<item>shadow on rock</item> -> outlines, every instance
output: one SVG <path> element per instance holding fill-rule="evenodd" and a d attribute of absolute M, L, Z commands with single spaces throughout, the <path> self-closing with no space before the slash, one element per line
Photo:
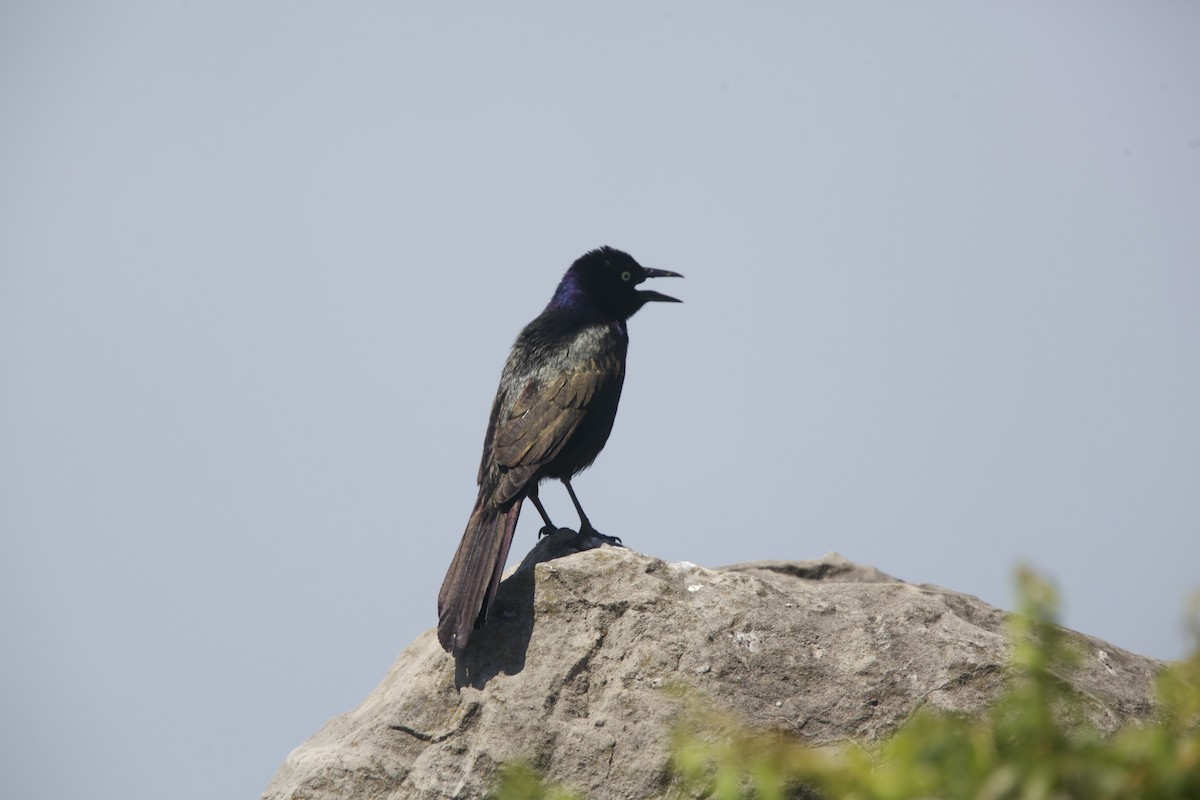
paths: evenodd
<path fill-rule="evenodd" d="M 561 528 L 552 533 L 541 537 L 518 566 L 499 586 L 491 613 L 485 626 L 473 633 L 467 647 L 456 662 L 455 684 L 458 689 L 468 685 L 480 690 L 497 674 L 513 675 L 522 672 L 534 623 L 535 568 L 537 564 L 606 545 L 621 546 L 618 539 L 597 535 L 586 535 L 567 528 Z"/>

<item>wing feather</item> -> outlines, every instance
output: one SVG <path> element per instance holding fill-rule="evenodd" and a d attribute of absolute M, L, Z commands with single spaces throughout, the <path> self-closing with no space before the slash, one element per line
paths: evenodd
<path fill-rule="evenodd" d="M 520 493 L 543 465 L 551 461 L 564 447 L 587 414 L 590 405 L 606 381 L 612 378 L 595 359 L 576 369 L 548 380 L 533 377 L 521 387 L 510 407 L 500 402 L 488 431 L 490 446 L 485 450 L 481 473 L 481 480 L 489 462 L 500 469 L 502 476 L 494 499 L 504 504 Z"/>

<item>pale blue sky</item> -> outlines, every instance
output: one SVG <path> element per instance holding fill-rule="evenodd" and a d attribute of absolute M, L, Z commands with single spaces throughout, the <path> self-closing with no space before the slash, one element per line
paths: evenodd
<path fill-rule="evenodd" d="M 435 594 L 469 513 L 487 412 L 507 348 L 577 255 L 605 242 L 688 277 L 670 288 L 685 304 L 650 307 L 633 319 L 626 393 L 608 450 L 575 484 L 596 526 L 644 553 L 711 566 L 754 559 L 807 559 L 834 550 L 913 582 L 933 582 L 1010 606 L 1013 565 L 1025 559 L 1058 581 L 1068 625 L 1153 657 L 1180 657 L 1185 598 L 1200 582 L 1200 14 L 1196 3 L 839 4 L 509 4 L 496 8 L 400 4 L 7 2 L 0 11 L 0 564 L 0 797 L 253 798 L 293 746 L 366 695 L 413 637 L 435 623 Z M 551 484 L 542 494 L 555 518 L 572 519 L 566 493 Z M 535 542 L 536 514 L 518 529 L 513 562 Z"/>

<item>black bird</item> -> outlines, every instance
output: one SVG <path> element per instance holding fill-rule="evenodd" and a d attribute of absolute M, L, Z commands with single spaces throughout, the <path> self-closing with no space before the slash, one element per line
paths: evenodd
<path fill-rule="evenodd" d="M 479 493 L 465 531 L 438 595 L 439 641 L 448 652 L 458 655 L 466 646 L 473 628 L 484 624 L 501 577 L 523 500 L 529 498 L 542 516 L 545 534 L 556 529 L 538 498 L 538 484 L 547 477 L 562 480 L 580 517 L 580 536 L 599 536 L 586 516 L 569 481 L 594 461 L 610 436 L 624 379 L 628 338 L 626 320 L 649 301 L 682 302 L 672 297 L 635 287 L 649 277 L 683 277 L 677 273 L 641 267 L 629 254 L 606 246 L 584 254 L 567 270 L 548 305 L 518 336 L 505 365 L 490 416 L 478 475 Z"/>

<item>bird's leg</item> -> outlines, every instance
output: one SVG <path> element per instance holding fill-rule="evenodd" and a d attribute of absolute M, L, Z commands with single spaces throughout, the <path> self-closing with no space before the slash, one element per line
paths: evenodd
<path fill-rule="evenodd" d="M 593 534 L 597 533 L 584 511 L 568 479 L 564 478 L 562 481 L 566 488 L 580 518 L 581 525 L 580 528 L 580 533 L 587 534 Z"/>
<path fill-rule="evenodd" d="M 595 537 L 612 544 L 621 545 L 621 540 L 617 537 L 607 536 L 598 532 L 593 526 L 583 510 L 581 505 L 568 479 L 563 478 L 562 481 L 565 486 L 574 505 L 580 517 L 580 535 Z"/>
<path fill-rule="evenodd" d="M 544 507 L 538 497 L 536 484 L 526 496 L 532 501 L 543 520 L 545 524 L 539 531 L 539 538 L 555 532 L 557 528 L 550 519 Z"/>

